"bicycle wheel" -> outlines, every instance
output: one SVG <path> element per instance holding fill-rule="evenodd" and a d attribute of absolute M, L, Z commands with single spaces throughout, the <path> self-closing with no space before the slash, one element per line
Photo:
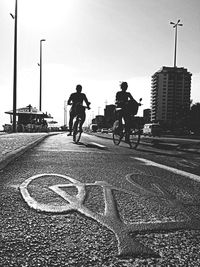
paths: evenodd
<path fill-rule="evenodd" d="M 135 127 L 137 128 L 131 129 L 131 132 L 129 138 L 129 142 L 130 148 L 132 148 L 136 149 L 140 141 L 141 131 L 140 127 Z"/>
<path fill-rule="evenodd" d="M 123 137 L 123 132 L 113 132 L 113 141 L 115 145 L 119 145 Z"/>
<path fill-rule="evenodd" d="M 78 127 L 79 125 L 79 120 L 76 120 L 74 124 L 73 131 L 73 140 L 75 144 L 76 142 L 76 144 L 80 141 L 81 135 L 82 132 L 80 131 Z"/>

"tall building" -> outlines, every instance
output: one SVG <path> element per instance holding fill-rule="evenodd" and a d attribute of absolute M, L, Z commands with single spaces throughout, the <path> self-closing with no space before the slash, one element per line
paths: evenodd
<path fill-rule="evenodd" d="M 189 112 L 190 106 L 191 78 L 192 74 L 184 68 L 172 67 L 166 67 L 164 66 L 158 71 L 152 75 L 151 88 L 151 121 L 157 121 L 162 122 L 166 124 L 172 128 L 175 126 L 177 117 L 181 110 L 188 110 Z"/>
<path fill-rule="evenodd" d="M 105 127 L 105 117 L 102 115 L 98 115 L 92 120 L 92 124 L 97 124 L 98 128 L 100 129 Z"/>

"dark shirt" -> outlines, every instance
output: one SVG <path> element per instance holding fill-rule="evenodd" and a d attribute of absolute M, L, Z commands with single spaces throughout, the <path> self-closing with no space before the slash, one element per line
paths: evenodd
<path fill-rule="evenodd" d="M 117 106 L 125 106 L 123 105 L 129 101 L 127 100 L 133 100 L 133 99 L 132 95 L 128 92 L 119 91 L 118 93 L 117 91 L 116 98 L 116 102 Z"/>
<path fill-rule="evenodd" d="M 85 94 L 83 93 L 72 93 L 69 98 L 68 101 L 68 105 L 72 103 L 72 108 L 75 108 L 77 103 L 79 103 L 83 104 L 83 101 L 85 101 L 86 105 L 89 106 L 89 103 L 87 98 Z"/>

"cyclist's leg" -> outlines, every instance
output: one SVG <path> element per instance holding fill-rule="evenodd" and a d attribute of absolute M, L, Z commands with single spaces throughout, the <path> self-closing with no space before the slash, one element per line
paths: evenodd
<path fill-rule="evenodd" d="M 121 132 L 123 128 L 122 120 L 123 116 L 123 112 L 122 109 L 117 111 L 116 112 L 116 118 L 118 121 L 119 122 L 118 127 L 119 132 Z"/>
<path fill-rule="evenodd" d="M 73 126 L 73 121 L 75 116 L 75 112 L 72 108 L 69 113 L 70 114 L 69 125 L 69 134 L 67 135 L 71 135 Z"/>
<path fill-rule="evenodd" d="M 125 112 L 124 111 L 123 118 L 124 116 L 125 126 L 125 141 L 128 142 L 129 142 L 130 131 L 131 127 L 131 115 L 129 113 Z"/>

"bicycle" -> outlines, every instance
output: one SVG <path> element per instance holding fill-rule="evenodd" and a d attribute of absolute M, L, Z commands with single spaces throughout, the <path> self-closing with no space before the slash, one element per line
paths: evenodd
<path fill-rule="evenodd" d="M 140 97 L 140 100 L 136 108 L 135 106 L 133 111 L 132 109 L 132 113 L 131 115 L 131 111 L 129 115 L 132 117 L 131 122 L 131 128 L 129 133 L 126 133 L 125 129 L 125 125 L 123 123 L 121 127 L 119 125 L 119 120 L 116 120 L 113 125 L 113 141 L 115 145 L 119 145 L 124 137 L 127 137 L 128 141 L 124 141 L 129 144 L 130 148 L 132 148 L 136 149 L 140 142 L 140 139 L 142 130 L 141 126 L 140 121 L 139 119 L 134 117 L 137 114 L 138 108 L 141 104 L 140 103 L 142 99 Z M 116 111 L 120 110 L 122 108 L 116 108 Z"/>
<path fill-rule="evenodd" d="M 80 103 L 79 102 L 76 106 L 76 115 L 75 119 L 76 117 L 73 127 L 73 140 L 75 144 L 78 144 L 81 138 L 81 135 L 83 131 L 82 128 L 82 121 L 85 120 L 85 109 L 91 109 L 88 107 L 84 106 Z"/>

